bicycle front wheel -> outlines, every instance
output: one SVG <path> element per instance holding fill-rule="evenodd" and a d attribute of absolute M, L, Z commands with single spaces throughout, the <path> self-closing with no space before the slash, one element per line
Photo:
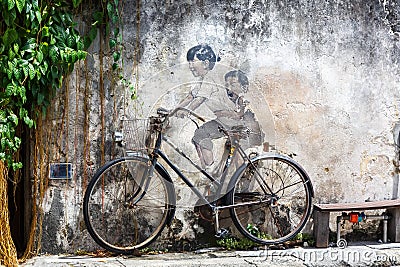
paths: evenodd
<path fill-rule="evenodd" d="M 312 187 L 309 178 L 303 169 L 293 160 L 287 157 L 280 155 L 262 155 L 251 160 L 251 161 L 237 179 L 232 190 L 227 194 L 229 204 L 234 206 L 230 210 L 231 216 L 235 225 L 240 232 L 251 240 L 261 244 L 270 245 L 282 243 L 291 239 L 297 235 L 305 225 L 311 213 Z"/>
<path fill-rule="evenodd" d="M 128 157 L 114 160 L 109 162 L 98 171 L 90 182 L 84 196 L 83 210 L 85 222 L 89 233 L 98 244 L 109 251 L 117 253 L 130 254 L 135 250 L 148 246 L 162 231 L 168 220 L 172 218 L 175 210 L 174 201 L 175 192 L 171 180 L 158 164 L 152 176 L 149 176 L 150 169 L 147 158 L 141 157 Z"/>

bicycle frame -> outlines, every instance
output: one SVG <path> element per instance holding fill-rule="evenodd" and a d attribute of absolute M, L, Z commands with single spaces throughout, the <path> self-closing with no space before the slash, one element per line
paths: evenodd
<path fill-rule="evenodd" d="M 271 201 L 270 199 L 232 205 L 227 205 L 217 206 L 217 200 L 221 198 L 223 186 L 233 159 L 238 153 L 244 161 L 243 165 L 250 163 L 251 165 L 251 161 L 241 147 L 237 138 L 232 138 L 228 135 L 229 145 L 229 153 L 225 161 L 225 162 L 221 178 L 217 180 L 189 158 L 185 153 L 165 136 L 162 130 L 162 127 L 155 127 L 151 130 L 156 132 L 156 140 L 155 145 L 150 154 L 151 167 L 149 171 L 149 175 L 142 178 L 144 179 L 148 178 L 145 186 L 143 192 L 145 194 L 151 179 L 155 167 L 160 156 L 166 163 L 183 181 L 194 193 L 201 200 L 213 210 L 229 208 L 244 205 L 254 204 Z M 174 149 L 177 153 L 186 159 L 209 180 L 217 185 L 216 196 L 215 201 L 209 201 L 191 181 L 188 177 L 186 177 L 161 149 L 161 144 L 164 142 Z M 272 191 L 268 185 L 264 185 L 268 188 L 262 190 L 268 195 L 268 192 L 272 193 Z M 158 120 L 159 125 L 163 125 L 165 121 Z M 142 180 L 140 185 L 143 185 L 144 180 Z M 238 167 L 236 171 L 242 168 Z M 156 120 L 160 118 L 155 118 Z"/>

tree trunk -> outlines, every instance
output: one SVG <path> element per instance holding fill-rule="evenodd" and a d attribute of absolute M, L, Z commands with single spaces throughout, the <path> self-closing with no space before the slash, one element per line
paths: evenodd
<path fill-rule="evenodd" d="M 10 230 L 9 219 L 8 201 L 7 184 L 8 171 L 3 161 L 0 161 L 0 264 L 7 266 L 18 266 L 18 262 L 16 248 L 12 239 Z"/>

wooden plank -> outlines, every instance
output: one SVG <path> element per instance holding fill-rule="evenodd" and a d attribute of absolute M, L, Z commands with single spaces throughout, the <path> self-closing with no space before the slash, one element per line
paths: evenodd
<path fill-rule="evenodd" d="M 375 209 L 379 209 L 392 208 L 400 206 L 400 199 L 396 199 L 392 200 L 374 201 L 369 202 L 349 203 L 343 203 L 321 204 L 314 204 L 314 210 L 321 211 L 327 211 L 331 212 L 338 211 L 364 210 Z"/>
<path fill-rule="evenodd" d="M 314 237 L 316 241 L 315 246 L 318 248 L 326 248 L 328 247 L 329 237 L 329 221 L 330 213 L 328 212 L 314 211 Z"/>
<path fill-rule="evenodd" d="M 391 243 L 392 242 L 400 242 L 400 209 L 398 208 L 390 208 L 388 209 L 387 210 L 387 214 L 391 215 L 391 219 L 389 220 L 388 221 L 388 237 Z"/>

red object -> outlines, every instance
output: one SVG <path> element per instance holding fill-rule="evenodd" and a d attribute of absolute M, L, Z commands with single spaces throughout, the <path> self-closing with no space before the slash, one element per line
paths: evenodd
<path fill-rule="evenodd" d="M 349 216 L 349 221 L 353 223 L 355 223 L 359 222 L 359 213 L 350 213 Z"/>

